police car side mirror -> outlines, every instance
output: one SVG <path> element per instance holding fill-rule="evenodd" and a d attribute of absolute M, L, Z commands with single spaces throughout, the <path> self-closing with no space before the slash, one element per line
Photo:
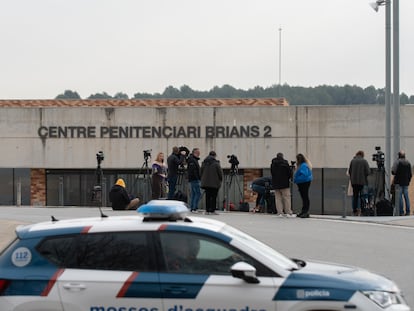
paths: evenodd
<path fill-rule="evenodd" d="M 256 269 L 251 265 L 245 262 L 236 262 L 231 268 L 231 272 L 233 277 L 243 279 L 245 282 L 250 283 L 256 284 L 260 282 L 258 278 L 256 276 Z"/>

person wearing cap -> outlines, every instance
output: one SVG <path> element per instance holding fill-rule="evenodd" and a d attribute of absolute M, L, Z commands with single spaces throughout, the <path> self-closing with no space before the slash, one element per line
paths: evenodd
<path fill-rule="evenodd" d="M 215 214 L 217 197 L 223 178 L 223 174 L 222 169 L 219 162 L 216 158 L 216 151 L 210 151 L 208 156 L 204 160 L 201 167 L 201 188 L 205 190 L 206 206 L 206 214 Z"/>
<path fill-rule="evenodd" d="M 112 209 L 115 210 L 128 210 L 135 209 L 137 208 L 139 203 L 139 199 L 134 197 L 127 192 L 125 183 L 123 179 L 121 178 L 120 177 L 112 187 L 109 193 L 109 197 L 110 201 L 112 204 Z"/>

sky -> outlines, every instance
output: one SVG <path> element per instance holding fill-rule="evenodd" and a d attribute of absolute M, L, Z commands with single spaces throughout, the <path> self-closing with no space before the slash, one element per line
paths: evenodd
<path fill-rule="evenodd" d="M 313 87 L 320 85 L 356 85 L 364 88 L 370 86 L 383 89 L 385 82 L 385 6 L 376 13 L 368 4 L 375 0 L 35 0 L 0 0 L 0 99 L 51 99 L 67 90 L 76 91 L 83 99 L 94 93 L 106 92 L 112 96 L 121 91 L 131 97 L 136 93 L 162 93 L 167 86 L 180 87 L 185 84 L 196 90 L 203 91 L 227 84 L 245 90 L 258 86 L 267 87 L 281 83 L 293 86 Z M 400 91 L 414 96 L 414 35 L 414 0 L 399 0 L 400 66 Z"/>

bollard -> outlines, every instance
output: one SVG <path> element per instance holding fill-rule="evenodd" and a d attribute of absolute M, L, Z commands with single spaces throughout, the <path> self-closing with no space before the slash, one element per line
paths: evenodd
<path fill-rule="evenodd" d="M 401 187 L 397 184 L 395 184 L 395 190 L 394 211 L 394 216 L 400 216 L 400 202 L 401 196 L 400 198 L 401 192 Z"/>
<path fill-rule="evenodd" d="M 59 179 L 59 186 L 58 190 L 59 206 L 63 206 L 64 204 L 64 183 L 63 176 L 60 176 Z"/>
<path fill-rule="evenodd" d="M 346 218 L 346 201 L 347 191 L 347 187 L 346 185 L 342 185 L 343 195 L 343 213 L 342 218 Z"/>
<path fill-rule="evenodd" d="M 17 183 L 16 200 L 16 204 L 19 208 L 21 205 L 22 194 L 21 191 L 21 179 L 19 178 Z"/>

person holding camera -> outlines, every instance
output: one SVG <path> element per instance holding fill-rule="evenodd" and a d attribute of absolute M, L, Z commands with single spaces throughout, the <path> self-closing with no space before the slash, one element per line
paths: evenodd
<path fill-rule="evenodd" d="M 125 183 L 123 179 L 119 178 L 110 190 L 109 195 L 110 202 L 112 203 L 112 209 L 115 210 L 129 210 L 137 208 L 139 203 L 139 198 L 136 198 L 127 192 Z"/>
<path fill-rule="evenodd" d="M 368 185 L 368 176 L 370 172 L 369 165 L 367 161 L 364 157 L 364 151 L 359 150 L 351 161 L 349 167 L 348 171 L 350 179 L 353 192 L 352 207 L 353 212 L 353 216 L 360 216 L 361 214 L 360 199 L 364 186 Z"/>
<path fill-rule="evenodd" d="M 297 165 L 297 169 L 295 172 L 293 182 L 298 186 L 298 190 L 300 194 L 302 201 L 302 208 L 301 212 L 296 217 L 305 218 L 309 218 L 309 211 L 310 205 L 309 194 L 309 190 L 313 177 L 312 170 L 312 166 L 310 162 L 303 154 L 299 153 L 296 157 Z"/>
<path fill-rule="evenodd" d="M 276 217 L 287 216 L 289 217 L 293 215 L 291 207 L 291 202 L 290 181 L 292 177 L 292 170 L 287 160 L 285 160 L 282 153 L 277 153 L 276 157 L 272 159 L 270 170 L 271 170 L 272 180 L 272 187 L 275 191 L 275 201 L 277 213 Z"/>
<path fill-rule="evenodd" d="M 186 155 L 184 150 L 180 152 L 179 148 L 175 145 L 172 149 L 172 153 L 167 159 L 168 171 L 167 178 L 169 191 L 168 189 L 168 199 L 173 199 L 175 194 L 176 186 L 178 178 L 179 168 L 180 166 L 184 164 L 185 159 L 185 155 Z"/>
<path fill-rule="evenodd" d="M 408 193 L 408 187 L 410 183 L 412 176 L 412 167 L 410 163 L 406 158 L 405 150 L 400 150 L 398 153 L 398 159 L 393 163 L 392 170 L 392 174 L 394 175 L 393 184 L 400 185 L 399 210 L 401 215 L 410 216 L 410 201 Z M 405 203 L 405 214 L 404 211 L 403 196 Z"/>
<path fill-rule="evenodd" d="M 164 153 L 160 152 L 157 155 L 155 160 L 152 165 L 151 187 L 152 189 L 152 199 L 157 199 L 165 197 L 166 193 L 165 188 L 165 182 L 167 167 L 164 162 Z"/>
<path fill-rule="evenodd" d="M 218 191 L 220 189 L 223 178 L 223 172 L 220 163 L 216 158 L 216 151 L 210 151 L 208 156 L 204 160 L 201 167 L 201 188 L 205 189 L 206 205 L 206 214 L 215 214 Z"/>
<path fill-rule="evenodd" d="M 197 211 L 200 198 L 201 198 L 200 183 L 201 175 L 200 170 L 200 166 L 198 161 L 200 160 L 200 152 L 199 148 L 194 148 L 188 158 L 187 163 L 188 180 L 190 185 L 191 193 L 190 207 L 190 211 Z"/>

